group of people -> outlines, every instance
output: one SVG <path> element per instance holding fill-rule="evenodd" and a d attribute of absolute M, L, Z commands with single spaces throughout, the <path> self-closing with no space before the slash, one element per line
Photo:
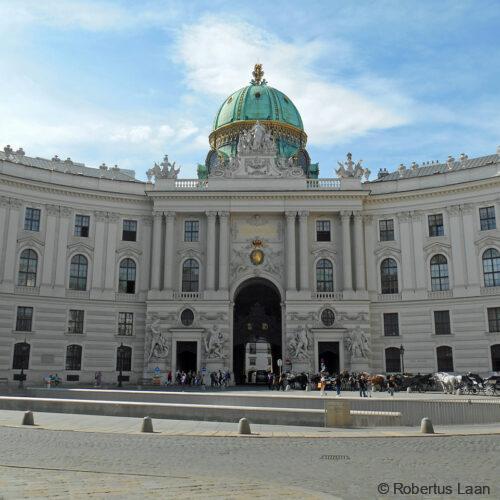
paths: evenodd
<path fill-rule="evenodd" d="M 270 371 L 269 370 L 267 377 L 267 383 L 269 390 L 277 390 L 277 391 L 281 390 L 285 391 L 286 386 L 287 378 L 285 373 L 276 374 Z"/>
<path fill-rule="evenodd" d="M 328 372 L 320 372 L 320 378 L 319 387 L 323 395 L 328 381 L 334 386 L 338 397 L 340 395 L 342 390 L 347 389 L 353 391 L 359 391 L 360 397 L 370 397 L 373 389 L 373 379 L 365 373 L 354 373 L 350 374 L 346 371 L 336 374 L 332 377 L 329 376 Z M 394 396 L 397 385 L 395 377 L 391 375 L 387 375 L 383 381 L 383 385 L 387 388 L 387 391 L 390 396 Z M 381 386 L 380 381 L 376 380 L 377 384 Z"/>

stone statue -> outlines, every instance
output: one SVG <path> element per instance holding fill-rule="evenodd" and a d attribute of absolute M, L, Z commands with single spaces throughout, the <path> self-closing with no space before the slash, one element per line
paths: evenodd
<path fill-rule="evenodd" d="M 367 180 L 370 174 L 370 169 L 365 168 L 361 165 L 362 159 L 355 164 L 352 160 L 352 154 L 347 152 L 347 160 L 344 162 L 338 162 L 339 168 L 335 171 L 339 178 L 352 178 L 361 179 L 364 175 Z"/>
<path fill-rule="evenodd" d="M 250 130 L 243 130 L 240 134 L 238 142 L 238 154 L 254 155 L 263 153 L 272 155 L 276 153 L 276 147 L 270 130 L 269 132 L 258 120 Z"/>
<path fill-rule="evenodd" d="M 291 340 L 289 341 L 288 348 L 291 357 L 297 359 L 308 359 L 310 354 L 309 353 L 310 340 L 307 325 L 298 328 Z"/>
<path fill-rule="evenodd" d="M 205 351 L 208 359 L 222 359 L 226 357 L 224 353 L 224 348 L 226 341 L 224 334 L 218 329 L 216 325 L 213 325 L 211 329 L 205 337 L 204 342 Z"/>
<path fill-rule="evenodd" d="M 353 358 L 368 358 L 370 351 L 369 343 L 368 338 L 365 332 L 358 326 L 354 330 L 353 329 L 346 339 L 346 345 L 347 349 L 350 353 Z"/>
<path fill-rule="evenodd" d="M 161 332 L 160 319 L 157 315 L 154 315 L 151 324 L 149 325 L 146 344 L 148 349 L 146 362 L 149 363 L 151 359 L 155 358 L 158 359 L 164 359 L 168 357 L 169 351 L 168 341 L 165 337 Z"/>
<path fill-rule="evenodd" d="M 169 162 L 168 155 L 165 155 L 163 161 L 159 164 L 155 162 L 153 167 L 146 172 L 147 177 L 149 183 L 154 175 L 155 180 L 160 179 L 176 179 L 180 171 L 180 167 L 175 169 L 175 162 L 171 163 Z"/>

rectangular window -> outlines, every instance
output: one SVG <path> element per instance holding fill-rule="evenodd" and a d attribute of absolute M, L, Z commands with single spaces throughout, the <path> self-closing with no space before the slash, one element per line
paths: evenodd
<path fill-rule="evenodd" d="M 127 312 L 119 312 L 118 330 L 118 334 L 121 335 L 129 336 L 133 334 L 133 313 Z"/>
<path fill-rule="evenodd" d="M 32 331 L 33 307 L 29 307 L 19 306 L 17 309 L 16 327 L 16 331 L 24 331 L 28 332 Z"/>
<path fill-rule="evenodd" d="M 256 364 L 256 358 L 252 357 L 253 358 L 249 358 L 249 365 L 251 366 L 255 366 Z"/>
<path fill-rule="evenodd" d="M 437 335 L 447 335 L 451 334 L 450 316 L 449 311 L 434 311 L 435 333 Z"/>
<path fill-rule="evenodd" d="M 252 354 L 256 354 L 256 344 L 254 343 L 250 343 L 249 346 L 249 353 Z"/>
<path fill-rule="evenodd" d="M 386 219 L 384 220 L 380 220 L 379 223 L 380 241 L 394 241 L 394 220 L 392 219 Z"/>
<path fill-rule="evenodd" d="M 488 311 L 488 316 L 489 332 L 492 333 L 496 332 L 500 332 L 500 307 L 497 307 L 493 308 L 488 308 L 487 313 Z"/>
<path fill-rule="evenodd" d="M 26 207 L 24 226 L 24 229 L 30 231 L 39 231 L 40 227 L 40 221 L 41 211 L 38 209 Z"/>
<path fill-rule="evenodd" d="M 133 220 L 123 220 L 123 225 L 122 240 L 125 241 L 137 241 L 137 221 Z"/>
<path fill-rule="evenodd" d="M 187 220 L 184 224 L 184 241 L 189 242 L 195 242 L 199 241 L 199 221 L 195 220 Z"/>
<path fill-rule="evenodd" d="M 479 208 L 480 222 L 480 230 L 487 230 L 496 229 L 496 224 L 495 209 L 494 205 L 489 207 Z"/>
<path fill-rule="evenodd" d="M 82 334 L 84 326 L 84 310 L 70 310 L 69 313 L 68 329 L 68 333 L 77 334 Z"/>
<path fill-rule="evenodd" d="M 398 313 L 383 313 L 384 327 L 384 336 L 399 336 L 399 328 Z"/>
<path fill-rule="evenodd" d="M 89 235 L 90 216 L 82 215 L 78 215 L 78 213 L 75 217 L 75 226 L 74 235 L 77 236 L 84 237 L 88 237 Z"/>
<path fill-rule="evenodd" d="M 316 241 L 321 242 L 319 241 L 323 241 L 327 242 L 331 241 L 331 234 L 330 221 L 326 220 L 319 220 L 317 221 L 316 222 Z"/>
<path fill-rule="evenodd" d="M 444 236 L 444 232 L 443 215 L 441 214 L 434 214 L 428 216 L 429 236 L 432 237 L 440 236 Z"/>

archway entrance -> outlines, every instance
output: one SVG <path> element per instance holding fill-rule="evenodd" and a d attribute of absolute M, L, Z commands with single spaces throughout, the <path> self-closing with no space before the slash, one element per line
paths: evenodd
<path fill-rule="evenodd" d="M 255 383 L 266 383 L 266 372 L 271 369 L 275 372 L 278 372 L 277 360 L 282 358 L 281 303 L 279 291 L 270 281 L 259 278 L 253 278 L 242 284 L 235 294 L 234 304 L 233 357 L 233 368 L 236 384 Z"/>
<path fill-rule="evenodd" d="M 188 372 L 197 370 L 197 343 L 192 341 L 177 341 L 177 350 L 176 369 L 182 371 Z"/>

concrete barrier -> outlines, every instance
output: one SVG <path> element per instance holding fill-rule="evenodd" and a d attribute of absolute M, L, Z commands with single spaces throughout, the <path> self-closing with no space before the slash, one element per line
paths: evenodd
<path fill-rule="evenodd" d="M 100 401 L 54 398 L 5 397 L 0 397 L 0 409 L 13 410 L 23 410 L 28 406 L 35 411 L 42 412 L 85 414 L 130 417 L 141 417 L 146 414 L 153 418 L 233 422 L 248 416 L 255 423 L 282 425 L 315 426 L 324 426 L 324 409 L 273 408 L 265 407 L 185 404 L 171 403 L 150 403 L 123 401 Z"/>

